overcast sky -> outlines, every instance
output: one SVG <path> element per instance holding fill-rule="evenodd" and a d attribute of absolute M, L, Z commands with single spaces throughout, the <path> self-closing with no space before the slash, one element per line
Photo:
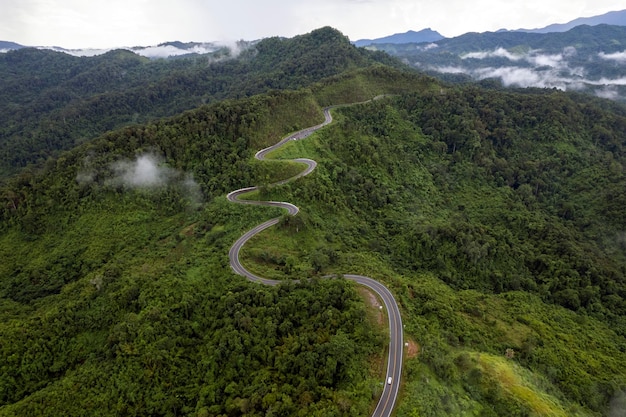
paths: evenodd
<path fill-rule="evenodd" d="M 0 0 L 0 40 L 11 41 L 30 46 L 61 46 L 67 48 L 149 46 L 168 41 L 214 41 L 253 40 L 271 36 L 291 37 L 324 26 L 331 26 L 340 30 L 352 40 L 381 37 L 395 33 L 432 28 L 448 38 L 472 31 L 481 32 L 501 29 L 536 28 L 555 23 L 565 23 L 579 17 L 588 17 L 626 8 L 625 0 L 358 0 L 103 0 Z"/>

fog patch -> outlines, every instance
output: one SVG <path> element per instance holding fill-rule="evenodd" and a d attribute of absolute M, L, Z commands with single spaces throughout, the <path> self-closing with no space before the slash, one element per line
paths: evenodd
<path fill-rule="evenodd" d="M 577 51 L 575 47 L 570 46 L 563 49 L 562 53 L 556 54 L 545 54 L 540 50 L 530 50 L 524 53 L 513 53 L 502 47 L 497 48 L 492 51 L 485 51 L 468 53 L 459 57 L 464 60 L 469 59 L 483 60 L 490 58 L 505 58 L 511 61 L 516 62 L 523 61 L 534 67 L 568 68 L 569 65 L 566 59 L 577 55 Z"/>
<path fill-rule="evenodd" d="M 459 56 L 465 64 L 456 66 L 452 65 L 436 67 L 432 66 L 424 66 L 425 69 L 441 73 L 456 74 L 465 74 L 477 80 L 490 79 L 498 79 L 506 87 L 518 87 L 555 88 L 561 90 L 572 90 L 576 91 L 589 90 L 598 97 L 618 100 L 622 98 L 621 90 L 615 87 L 626 87 L 626 77 L 589 79 L 583 67 L 570 65 L 569 59 L 578 56 L 576 47 L 570 46 L 563 49 L 561 53 L 546 54 L 539 50 L 532 50 L 522 53 L 515 53 L 500 47 L 490 51 L 473 52 Z M 487 65 L 480 66 L 479 61 L 492 58 L 503 58 L 511 61 L 510 65 L 503 66 Z M 618 53 L 610 54 L 599 53 L 600 58 L 626 62 L 626 51 Z M 414 65 L 420 66 L 419 62 Z"/>
<path fill-rule="evenodd" d="M 37 47 L 40 49 L 50 49 L 70 55 L 78 57 L 90 57 L 102 55 L 114 49 L 121 49 L 130 51 L 138 55 L 151 59 L 164 59 L 192 54 L 199 55 L 209 55 L 210 59 L 217 60 L 231 59 L 236 58 L 245 50 L 249 48 L 250 42 L 241 41 L 233 42 L 220 41 L 219 42 L 190 43 L 186 44 L 177 42 L 171 43 L 165 43 L 154 46 L 144 46 L 108 48 L 98 49 L 91 48 L 75 49 L 68 49 L 57 47 Z M 9 50 L 0 50 L 1 53 Z"/>
<path fill-rule="evenodd" d="M 419 46 L 419 44 L 417 47 L 419 50 L 426 51 L 438 48 L 439 46 L 438 44 L 434 43 L 430 43 L 423 46 Z"/>
<path fill-rule="evenodd" d="M 231 58 L 236 58 L 243 52 L 250 48 L 250 43 L 242 40 L 238 41 L 224 42 L 219 43 L 220 46 L 229 50 Z"/>
<path fill-rule="evenodd" d="M 461 59 L 478 59 L 480 60 L 490 58 L 504 58 L 508 59 L 512 61 L 517 61 L 523 58 L 523 56 L 514 54 L 505 49 L 501 47 L 492 51 L 482 52 L 472 52 L 461 56 Z"/>
<path fill-rule="evenodd" d="M 198 204 L 203 200 L 201 188 L 192 175 L 167 166 L 163 158 L 152 152 L 140 154 L 134 159 L 123 159 L 98 167 L 95 156 L 90 155 L 85 158 L 76 176 L 76 181 L 83 186 L 100 186 L 106 188 L 114 188 L 120 190 L 139 190 L 150 193 L 156 193 L 169 189 L 177 190 L 193 203 Z"/>
<path fill-rule="evenodd" d="M 532 68 L 516 67 L 502 67 L 498 68 L 483 68 L 472 71 L 473 76 L 480 79 L 495 78 L 499 78 L 505 87 L 515 86 L 525 88 L 530 87 L 566 89 L 568 84 L 568 81 L 558 76 L 555 71 L 537 71 Z"/>
<path fill-rule="evenodd" d="M 175 177 L 175 171 L 164 165 L 160 159 L 154 155 L 148 154 L 139 156 L 135 161 L 122 160 L 114 163 L 112 167 L 115 174 L 114 178 L 110 180 L 113 185 L 121 185 L 131 188 L 154 188 L 164 186 Z"/>
<path fill-rule="evenodd" d="M 98 48 L 94 48 L 72 49 L 68 49 L 57 47 L 37 47 L 37 49 L 45 50 L 48 49 L 58 52 L 61 52 L 72 56 L 79 57 L 92 57 L 102 55 L 114 49 L 115 48 L 104 48 L 106 49 Z"/>
<path fill-rule="evenodd" d="M 623 390 L 618 390 L 614 395 L 609 405 L 609 411 L 607 415 L 609 417 L 626 417 L 626 392 L 622 391 Z"/>
<path fill-rule="evenodd" d="M 568 68 L 568 63 L 564 59 L 563 54 L 546 55 L 540 54 L 535 55 L 527 55 L 525 58 L 527 62 L 536 67 L 543 67 L 545 66 L 555 68 Z"/>
<path fill-rule="evenodd" d="M 611 60 L 616 61 L 622 63 L 626 62 L 626 51 L 621 51 L 623 52 L 619 52 L 608 54 L 601 52 L 597 55 L 602 59 L 607 60 Z"/>
<path fill-rule="evenodd" d="M 610 86 L 595 91 L 595 95 L 601 98 L 603 98 L 613 100 L 617 100 L 619 97 L 619 93 L 615 87 L 611 86 Z"/>
<path fill-rule="evenodd" d="M 594 85 L 621 86 L 626 86 L 626 77 L 619 78 L 615 79 L 611 79 L 605 78 L 604 77 L 597 81 L 589 81 L 589 83 L 593 83 Z"/>
<path fill-rule="evenodd" d="M 212 44 L 208 43 L 204 44 L 197 44 L 187 48 L 182 48 L 169 44 L 165 44 L 156 46 L 137 48 L 133 48 L 133 52 L 139 55 L 153 59 L 164 58 L 193 54 L 206 54 L 215 52 L 219 48 Z"/>
<path fill-rule="evenodd" d="M 452 66 L 447 66 L 443 67 L 430 67 L 428 68 L 437 72 L 453 74 L 464 74 L 468 73 L 468 70 L 462 67 Z"/>
<path fill-rule="evenodd" d="M 224 61 L 225 60 L 235 59 L 239 57 L 242 53 L 252 48 L 253 43 L 241 40 L 239 41 L 235 41 L 229 42 L 221 41 L 219 44 L 219 50 L 212 54 L 208 55 L 208 65 Z"/>

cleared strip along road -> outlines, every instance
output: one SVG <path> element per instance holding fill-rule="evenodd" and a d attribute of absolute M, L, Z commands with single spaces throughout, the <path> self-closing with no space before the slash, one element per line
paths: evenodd
<path fill-rule="evenodd" d="M 384 382 L 384 388 L 376 408 L 373 413 L 373 417 L 390 417 L 398 394 L 401 378 L 403 347 L 403 328 L 399 308 L 391 292 L 381 283 L 371 278 L 359 275 L 342 275 L 346 278 L 367 287 L 378 294 L 387 310 L 389 322 L 390 339 L 387 372 Z M 257 234 L 279 222 L 279 217 L 267 221 L 257 226 L 243 235 L 234 243 L 229 252 L 230 264 L 235 273 L 241 275 L 254 282 L 274 286 L 279 285 L 282 281 L 268 279 L 255 275 L 244 268 L 239 259 L 240 250 L 247 241 Z M 291 140 L 304 139 L 317 130 L 332 122 L 331 109 L 339 106 L 332 106 L 324 109 L 325 121 L 318 125 L 309 127 L 287 136 L 274 145 L 257 152 L 255 158 L 259 160 L 265 160 L 266 155 Z M 286 209 L 290 215 L 295 215 L 300 210 L 295 205 L 285 202 L 243 200 L 239 199 L 242 194 L 259 189 L 257 187 L 248 187 L 230 192 L 227 197 L 229 201 L 238 203 L 280 207 Z M 304 163 L 308 166 L 304 171 L 295 176 L 277 183 L 275 185 L 286 183 L 307 175 L 314 170 L 317 165 L 315 161 L 308 159 L 296 159 L 291 161 Z M 391 377 L 391 384 L 387 383 Z"/>

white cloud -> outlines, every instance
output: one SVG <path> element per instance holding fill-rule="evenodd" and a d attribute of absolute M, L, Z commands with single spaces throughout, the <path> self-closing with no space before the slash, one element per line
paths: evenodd
<path fill-rule="evenodd" d="M 619 52 L 610 54 L 606 54 L 602 52 L 597 55 L 602 59 L 607 60 L 613 60 L 622 63 L 626 62 L 626 51 L 621 51 L 623 52 Z"/>
<path fill-rule="evenodd" d="M 112 171 L 112 176 L 109 172 L 109 178 L 102 181 L 105 186 L 122 187 L 130 189 L 139 189 L 149 191 L 156 191 L 168 187 L 174 187 L 179 190 L 195 205 L 202 203 L 202 193 L 200 187 L 194 179 L 192 174 L 183 172 L 166 166 L 162 158 L 152 153 L 145 153 L 132 160 L 125 159 L 112 163 L 109 167 Z M 92 158 L 88 157 L 85 161 L 85 168 L 78 173 L 76 180 L 80 183 L 86 185 L 95 183 L 96 171 L 90 168 Z"/>
<path fill-rule="evenodd" d="M 512 61 L 517 61 L 523 58 L 523 56 L 511 53 L 505 49 L 500 47 L 492 51 L 471 52 L 461 56 L 461 59 L 478 59 L 495 58 L 493 57 L 502 58 L 506 58 Z"/>
<path fill-rule="evenodd" d="M 550 71 L 536 71 L 531 68 L 513 67 L 489 68 L 476 69 L 473 73 L 478 79 L 493 78 L 500 78 L 504 86 L 515 86 L 524 88 L 528 87 L 551 88 L 557 88 L 565 90 L 567 83 L 562 79 Z"/>
<path fill-rule="evenodd" d="M 215 52 L 223 48 L 227 48 L 230 52 L 229 58 L 235 57 L 248 47 L 249 43 L 235 42 L 221 42 L 217 43 L 201 43 L 189 48 L 179 48 L 171 44 L 154 46 L 138 47 L 120 47 L 115 49 L 123 49 L 131 51 L 139 55 L 152 59 L 165 58 L 185 55 L 190 54 L 207 54 Z M 104 54 L 112 50 L 112 48 L 100 49 L 93 48 L 77 49 L 68 49 L 57 47 L 38 47 L 38 49 L 49 49 L 79 57 L 90 57 Z M 4 51 L 0 49 L 0 54 Z"/>
<path fill-rule="evenodd" d="M 613 79 L 609 79 L 604 77 L 596 81 L 586 81 L 590 84 L 600 86 L 626 86 L 626 77 L 624 77 Z"/>
<path fill-rule="evenodd" d="M 435 49 L 439 47 L 439 45 L 435 43 L 429 43 L 429 44 L 422 46 L 418 46 L 418 48 L 424 51 Z"/>
<path fill-rule="evenodd" d="M 175 176 L 175 172 L 170 168 L 164 166 L 158 157 L 148 154 L 139 156 L 135 161 L 122 160 L 111 165 L 115 174 L 111 182 L 113 184 L 120 184 L 132 188 L 153 188 L 162 186 L 166 184 Z"/>
<path fill-rule="evenodd" d="M 563 51 L 563 55 L 568 58 L 570 58 L 576 56 L 578 52 L 576 48 L 573 46 L 566 46 Z"/>
<path fill-rule="evenodd" d="M 540 50 L 532 50 L 522 54 L 514 54 L 502 48 L 498 48 L 492 51 L 485 51 L 467 54 L 463 58 L 483 59 L 493 57 L 505 57 L 512 61 L 512 65 L 501 67 L 492 67 L 472 68 L 445 66 L 447 67 L 428 68 L 443 73 L 464 73 L 476 79 L 496 78 L 501 80 L 503 86 L 550 88 L 555 88 L 563 90 L 582 90 L 591 86 L 621 86 L 626 85 L 626 77 L 611 79 L 604 78 L 597 80 L 591 80 L 586 77 L 585 69 L 581 67 L 571 67 L 567 59 L 578 54 L 575 47 L 566 47 L 561 54 L 545 54 Z M 617 94 L 615 90 L 605 89 L 596 94 L 613 98 Z"/>
<path fill-rule="evenodd" d="M 596 90 L 595 93 L 598 97 L 604 98 L 612 100 L 615 100 L 619 98 L 619 93 L 615 87 L 610 87 L 610 86 L 602 89 Z"/>
<path fill-rule="evenodd" d="M 442 73 L 457 74 L 468 73 L 468 70 L 464 68 L 460 67 L 450 66 L 447 66 L 443 67 L 429 67 L 427 68 Z"/>
<path fill-rule="evenodd" d="M 153 46 L 141 48 L 131 48 L 131 50 L 139 55 L 150 58 L 164 58 L 184 55 L 192 53 L 203 54 L 214 52 L 219 48 L 211 44 L 199 44 L 201 45 L 196 45 L 190 49 L 178 48 L 172 45 L 167 45 Z"/>
<path fill-rule="evenodd" d="M 476 59 L 480 60 L 490 58 L 505 58 L 514 62 L 525 61 L 534 67 L 549 67 L 559 69 L 565 69 L 569 68 L 566 58 L 575 56 L 577 52 L 575 48 L 570 46 L 565 48 L 561 54 L 543 54 L 541 50 L 531 50 L 524 53 L 513 53 L 501 47 L 495 49 L 491 51 L 485 51 L 473 52 L 462 55 L 460 59 Z"/>
<path fill-rule="evenodd" d="M 570 68 L 565 60 L 560 61 L 553 56 L 545 56 L 545 59 L 534 59 L 533 62 L 537 64 L 552 64 L 553 66 L 545 65 L 539 65 L 535 67 L 508 66 L 502 67 L 465 68 L 452 66 L 438 67 L 428 67 L 428 69 L 443 73 L 465 74 L 479 80 L 491 78 L 499 79 L 505 87 L 519 87 L 556 88 L 562 90 L 583 90 L 590 87 L 604 87 L 593 92 L 598 96 L 606 98 L 615 99 L 621 97 L 616 87 L 626 86 L 626 77 L 614 78 L 604 78 L 593 80 L 586 78 L 582 68 Z"/>
<path fill-rule="evenodd" d="M 528 54 L 525 58 L 528 62 L 537 67 L 545 66 L 555 68 L 567 67 L 567 63 L 565 62 L 562 54 L 549 55 L 537 54 Z"/>

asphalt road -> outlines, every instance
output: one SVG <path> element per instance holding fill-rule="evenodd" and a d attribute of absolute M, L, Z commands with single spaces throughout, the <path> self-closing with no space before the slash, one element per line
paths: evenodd
<path fill-rule="evenodd" d="M 373 413 L 372 417 L 390 417 L 393 410 L 399 390 L 401 378 L 403 351 L 403 330 L 402 321 L 398 305 L 390 291 L 381 283 L 371 278 L 359 275 L 342 275 L 345 278 L 367 287 L 379 295 L 387 312 L 389 321 L 390 341 L 388 351 L 388 361 L 386 377 L 382 383 L 384 388 L 376 408 Z M 254 282 L 266 285 L 276 286 L 282 282 L 261 277 L 249 272 L 240 262 L 240 251 L 244 244 L 255 235 L 278 223 L 281 218 L 277 217 L 269 220 L 257 226 L 244 234 L 234 243 L 229 252 L 229 258 L 231 266 L 235 273 L 241 275 Z M 283 145 L 289 141 L 304 139 L 317 130 L 332 122 L 331 108 L 338 106 L 332 106 L 324 109 L 325 120 L 321 124 L 304 129 L 287 136 L 276 144 L 257 152 L 255 156 L 258 160 L 264 160 L 267 154 Z M 295 205 L 285 202 L 242 200 L 238 198 L 243 194 L 258 189 L 258 187 L 248 187 L 230 192 L 227 197 L 229 201 L 238 203 L 280 207 L 286 209 L 290 215 L 295 215 L 300 210 Z M 307 168 L 297 175 L 286 180 L 281 181 L 275 184 L 283 184 L 307 175 L 315 169 L 316 162 L 309 159 L 295 159 L 294 161 L 306 164 Z M 391 384 L 387 383 L 391 377 Z"/>

